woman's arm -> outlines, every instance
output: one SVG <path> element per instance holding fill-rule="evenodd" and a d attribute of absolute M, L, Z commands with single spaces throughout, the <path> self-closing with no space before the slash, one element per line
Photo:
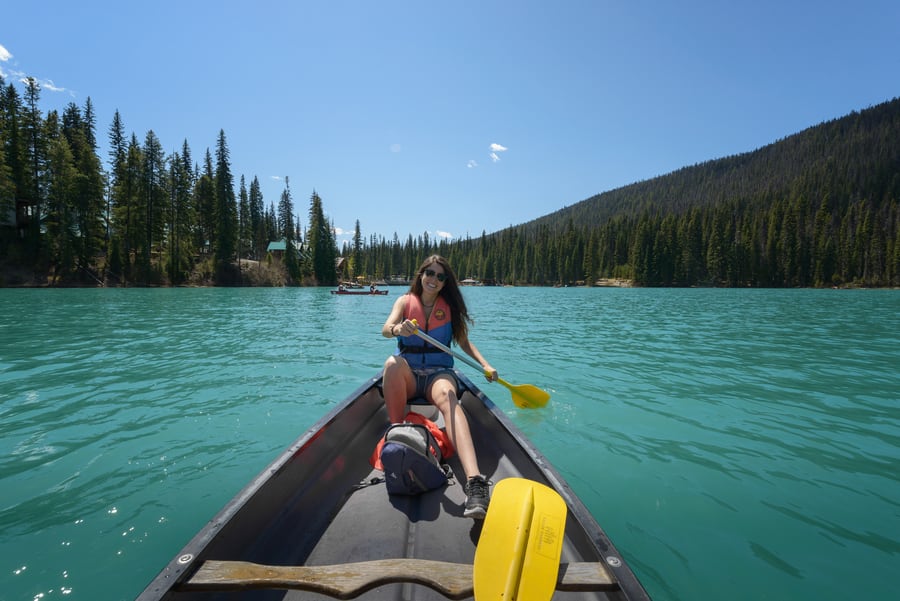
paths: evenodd
<path fill-rule="evenodd" d="M 403 294 L 394 303 L 392 310 L 382 328 L 382 335 L 387 338 L 391 338 L 397 336 L 401 328 L 397 325 L 402 323 L 406 304 L 407 295 Z"/>
<path fill-rule="evenodd" d="M 485 373 L 485 377 L 490 381 L 496 381 L 498 378 L 498 372 L 486 361 L 473 343 L 466 338 L 465 340 L 457 341 L 458 346 L 465 352 L 478 362 L 482 366 Z"/>

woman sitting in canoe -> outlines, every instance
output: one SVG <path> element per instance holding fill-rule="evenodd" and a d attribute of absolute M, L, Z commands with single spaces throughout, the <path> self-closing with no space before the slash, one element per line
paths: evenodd
<path fill-rule="evenodd" d="M 422 263 L 408 293 L 398 298 L 382 329 L 383 337 L 398 337 L 398 350 L 384 362 L 383 389 L 388 416 L 392 424 L 403 422 L 406 402 L 421 395 L 435 406 L 443 416 L 447 432 L 458 454 L 467 478 L 465 490 L 467 496 L 464 515 L 478 519 L 485 516 L 489 500 L 488 481 L 480 471 L 466 416 L 458 402 L 458 384 L 452 370 L 453 356 L 425 343 L 415 333 L 417 326 L 448 347 L 453 340 L 464 351 L 482 365 L 492 381 L 498 378 L 497 372 L 482 356 L 468 338 L 468 325 L 471 321 L 454 272 L 446 259 L 434 254 Z"/>

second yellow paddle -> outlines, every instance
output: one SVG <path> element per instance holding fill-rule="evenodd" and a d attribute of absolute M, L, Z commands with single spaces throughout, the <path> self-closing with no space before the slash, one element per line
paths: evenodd
<path fill-rule="evenodd" d="M 565 528 L 567 506 L 558 493 L 549 487 L 527 479 L 509 478 L 500 481 L 495 487 L 476 550 L 473 572 L 475 601 L 549 601 L 556 587 Z"/>

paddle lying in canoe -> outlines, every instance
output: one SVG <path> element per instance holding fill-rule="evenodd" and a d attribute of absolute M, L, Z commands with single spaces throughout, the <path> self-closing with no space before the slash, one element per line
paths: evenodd
<path fill-rule="evenodd" d="M 602 563 L 582 563 L 560 564 L 567 507 L 560 495 L 547 486 L 523 478 L 508 478 L 499 482 L 495 488 L 476 551 L 474 565 L 419 559 L 390 559 L 326 566 L 268 566 L 238 561 L 206 561 L 192 578 L 183 586 L 183 590 L 220 590 L 287 589 L 317 592 L 341 599 L 350 599 L 381 585 L 395 583 L 415 583 L 429 587 L 450 599 L 464 599 L 474 594 L 476 601 L 548 601 L 555 591 L 591 591 L 616 589 L 616 583 Z"/>
<path fill-rule="evenodd" d="M 477 601 L 548 601 L 555 590 L 563 542 L 567 509 L 565 502 L 557 492 L 546 486 L 521 478 L 508 478 L 500 481 L 494 488 L 494 492 L 476 550 L 473 572 L 474 594 Z"/>
<path fill-rule="evenodd" d="M 539 408 L 545 406 L 549 400 L 550 396 L 547 392 L 530 384 L 514 385 L 509 383 L 501 378 L 497 378 L 498 382 L 510 390 L 514 404 L 521 408 Z M 483 372 L 483 367 L 464 354 L 458 353 L 434 338 L 418 329 L 414 333 L 427 342 L 478 370 Z M 413 324 L 417 326 L 417 322 L 413 319 Z M 491 375 L 485 373 L 486 377 Z"/>

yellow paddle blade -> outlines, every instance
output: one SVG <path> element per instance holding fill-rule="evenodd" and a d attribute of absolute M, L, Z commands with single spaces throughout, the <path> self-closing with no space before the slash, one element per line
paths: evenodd
<path fill-rule="evenodd" d="M 532 385 L 513 385 L 503 380 L 498 378 L 499 382 L 511 391 L 513 400 L 516 405 L 521 408 L 536 408 L 543 407 L 549 401 L 550 394 Z M 416 329 L 415 334 L 427 342 L 460 360 L 477 369 L 484 369 L 480 365 L 468 357 L 454 351 L 450 348 L 427 334 Z M 413 326 L 418 327 L 416 320 L 412 320 Z M 492 377 L 490 373 L 485 372 L 485 376 L 489 378 Z"/>
<path fill-rule="evenodd" d="M 550 398 L 550 394 L 541 389 L 529 384 L 514 385 L 509 383 L 502 379 L 497 378 L 500 383 L 510 390 L 513 402 L 517 406 L 521 408 L 539 408 L 545 406 Z"/>
<path fill-rule="evenodd" d="M 506 478 L 495 486 L 476 551 L 473 571 L 474 595 L 476 601 L 547 601 L 552 597 L 557 582 L 567 510 L 566 504 L 556 491 L 536 482 L 519 478 Z"/>

